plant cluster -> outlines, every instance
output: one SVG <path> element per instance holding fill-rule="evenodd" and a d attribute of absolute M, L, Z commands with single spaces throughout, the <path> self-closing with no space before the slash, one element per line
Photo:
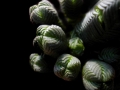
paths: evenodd
<path fill-rule="evenodd" d="M 33 46 L 35 47 L 37 46 L 41 53 L 40 55 L 37 51 L 36 53 L 31 53 L 31 54 L 29 58 L 30 60 L 30 64 L 32 68 L 35 72 L 43 73 L 47 73 L 52 71 L 57 77 L 62 79 L 66 81 L 72 81 L 76 79 L 80 75 L 81 75 L 82 81 L 84 86 L 86 90 L 113 90 L 114 88 L 114 80 L 117 73 L 113 65 L 119 63 L 120 57 L 120 49 L 119 45 L 115 45 L 120 42 L 120 0 L 97 0 L 97 3 L 88 11 L 87 12 L 83 12 L 83 10 L 84 0 L 58 0 L 60 6 L 60 10 L 64 17 L 60 17 L 58 10 L 55 7 L 49 0 L 41 0 L 41 1 L 34 5 L 30 6 L 29 11 L 30 21 L 38 25 L 36 29 L 36 35 L 34 39 L 33 40 Z M 49 67 L 51 63 L 48 62 L 53 62 L 52 65 L 51 64 L 52 69 L 50 68 Z"/>

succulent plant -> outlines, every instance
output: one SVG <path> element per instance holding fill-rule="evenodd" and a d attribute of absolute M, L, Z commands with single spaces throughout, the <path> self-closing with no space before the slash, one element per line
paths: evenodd
<path fill-rule="evenodd" d="M 32 55 L 31 53 L 29 58 L 30 60 L 30 64 L 32 68 L 35 72 L 43 73 L 48 72 L 47 64 L 44 59 L 44 56 L 42 55 L 37 54 L 39 53 L 32 53 Z"/>
<path fill-rule="evenodd" d="M 86 89 L 87 90 L 112 90 L 109 88 L 112 88 L 113 86 L 111 87 L 111 85 L 113 85 L 114 78 L 115 76 L 115 72 L 114 68 L 110 65 L 102 61 L 95 59 L 90 59 L 92 60 L 88 60 L 83 67 L 82 72 L 83 83 Z M 108 81 L 110 84 L 110 86 L 107 85 Z M 100 89 L 103 88 L 105 89 Z"/>
<path fill-rule="evenodd" d="M 110 46 L 112 47 L 108 46 L 110 47 L 106 47 L 102 49 L 102 50 L 98 55 L 98 57 L 99 59 L 108 63 L 114 63 L 119 61 L 120 59 L 120 48 L 118 47 L 114 47 Z"/>
<path fill-rule="evenodd" d="M 54 24 L 59 25 L 64 28 L 66 27 L 63 25 L 63 23 L 59 17 L 58 14 L 57 10 L 55 8 L 52 3 L 49 3 L 51 2 L 47 0 L 43 0 L 41 1 L 37 4 L 36 5 L 32 5 L 29 9 L 29 13 L 31 22 L 33 22 L 37 24 L 48 24 L 49 25 Z"/>
<path fill-rule="evenodd" d="M 63 54 L 58 57 L 56 62 L 54 66 L 54 71 L 55 75 L 64 80 L 69 81 L 76 79 L 76 78 L 78 75 L 81 69 L 81 63 L 79 59 L 72 55 L 68 54 Z"/>
<path fill-rule="evenodd" d="M 62 29 L 62 28 L 56 25 L 42 25 L 38 26 L 36 33 L 37 36 L 34 38 L 33 43 L 37 42 L 40 47 L 46 55 L 49 55 L 53 57 L 57 57 L 60 53 L 64 52 L 67 48 L 67 40 L 66 35 Z"/>
<path fill-rule="evenodd" d="M 77 79 L 83 83 L 84 89 L 89 90 L 116 90 L 116 82 L 120 75 L 120 73 L 118 73 L 120 69 L 120 56 L 119 54 L 120 50 L 119 45 L 120 47 L 119 41 L 120 43 L 120 0 L 95 0 L 91 1 L 83 0 L 60 0 L 56 1 L 58 2 L 60 6 L 59 8 L 55 8 L 53 3 L 48 0 L 39 0 L 41 1 L 36 4 L 32 5 L 29 9 L 29 11 L 30 21 L 38 25 L 37 29 L 36 30 L 36 35 L 33 40 L 33 46 L 37 45 L 39 47 L 38 52 L 34 53 L 31 54 L 29 58 L 30 60 L 30 64 L 32 68 L 34 71 L 43 73 L 44 72 L 48 72 L 52 67 L 52 71 L 59 79 L 67 81 L 73 81 Z M 39 53 L 43 53 L 41 55 L 37 54 Z M 78 78 L 80 75 L 81 79 Z M 87 2 L 91 2 L 87 4 L 86 5 Z M 96 4 L 94 3 L 97 2 Z M 116 62 L 118 63 L 113 63 Z"/>
<path fill-rule="evenodd" d="M 79 37 L 76 37 L 69 39 L 69 45 L 70 53 L 75 56 L 82 56 L 83 53 L 85 49 L 83 42 Z"/>
<path fill-rule="evenodd" d="M 82 21 L 81 21 L 76 25 L 74 29 L 78 35 L 83 41 L 86 47 L 87 46 L 92 46 L 98 44 L 103 44 L 109 42 L 107 41 L 112 41 L 119 37 L 120 33 L 120 26 L 119 28 L 120 24 L 120 12 L 119 14 L 120 10 L 120 0 L 99 0 L 92 9 L 88 11 Z"/>

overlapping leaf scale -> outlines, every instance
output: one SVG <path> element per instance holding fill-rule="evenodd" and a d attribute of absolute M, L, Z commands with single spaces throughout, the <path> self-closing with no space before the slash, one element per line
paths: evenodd
<path fill-rule="evenodd" d="M 82 72 L 83 77 L 88 80 L 99 82 L 100 82 L 102 77 L 101 74 L 102 74 L 101 67 L 96 61 L 88 61 L 84 66 Z"/>
<path fill-rule="evenodd" d="M 57 58 L 57 60 L 54 66 L 54 71 L 55 75 L 59 77 L 60 78 L 62 78 L 63 77 L 66 70 L 66 68 L 70 58 L 66 57 L 64 56 L 66 55 L 62 55 L 61 58 Z"/>
<path fill-rule="evenodd" d="M 73 60 L 69 60 L 71 61 L 67 64 L 67 68 L 70 72 L 71 70 L 71 72 L 74 77 L 73 78 L 77 77 L 77 76 L 79 72 L 81 67 L 81 63 L 79 59 L 77 57 L 73 56 L 72 57 L 71 59 Z"/>
<path fill-rule="evenodd" d="M 74 30 L 75 30 L 78 35 L 83 41 L 84 43 L 88 45 L 92 45 L 98 43 L 105 43 L 110 40 L 114 39 L 118 37 L 120 33 L 120 21 L 119 14 L 120 0 L 101 0 L 88 12 L 87 12 L 85 16 L 81 22 L 76 25 Z"/>
<path fill-rule="evenodd" d="M 45 30 L 50 26 L 48 25 L 42 25 L 38 26 L 38 27 L 36 31 L 36 34 L 37 36 L 42 35 L 44 34 L 44 30 Z"/>
<path fill-rule="evenodd" d="M 31 5 L 33 6 L 29 7 L 29 16 L 32 12 L 32 11 L 38 7 L 37 5 Z"/>
<path fill-rule="evenodd" d="M 29 7 L 29 16 L 33 10 L 41 6 L 49 6 L 54 8 L 53 4 L 52 4 L 47 0 L 43 0 L 39 2 L 38 3 L 38 4 L 33 5 Z"/>
<path fill-rule="evenodd" d="M 69 54 L 61 54 L 63 55 L 59 56 L 54 66 L 54 71 L 55 75 L 64 80 L 69 81 L 74 80 L 78 75 L 80 71 L 81 65 L 81 63 L 79 59 Z"/>
<path fill-rule="evenodd" d="M 40 36 L 36 36 L 33 40 L 33 46 L 35 46 L 37 44 L 42 51 L 43 49 L 42 44 L 43 36 L 41 34 Z"/>
<path fill-rule="evenodd" d="M 83 79 L 83 84 L 86 90 L 114 90 L 114 81 L 109 82 L 105 83 L 97 82 L 90 81 L 84 78 Z"/>
<path fill-rule="evenodd" d="M 80 9 L 83 3 L 83 0 L 59 0 L 62 12 L 68 17 L 71 18 L 77 18 L 75 16 L 79 15 L 80 13 L 79 9 Z"/>
<path fill-rule="evenodd" d="M 59 43 L 59 41 L 54 39 L 54 38 L 43 36 L 42 46 L 43 48 L 44 53 L 51 56 L 56 56 L 54 57 L 58 56 L 59 51 L 61 51 L 63 46 L 61 40 Z M 62 46 L 61 47 L 61 45 L 62 45 Z"/>
<path fill-rule="evenodd" d="M 49 6 L 54 8 L 53 4 L 48 0 L 43 0 L 37 3 L 39 4 L 36 5 L 41 6 Z"/>
<path fill-rule="evenodd" d="M 99 62 L 101 61 L 98 62 L 101 67 L 102 75 L 101 73 L 102 77 L 102 82 L 106 82 L 111 81 L 114 79 L 115 75 L 115 71 L 112 66 L 104 62 Z"/>
<path fill-rule="evenodd" d="M 43 45 L 44 52 L 48 54 L 51 54 L 47 51 L 57 52 L 58 53 L 62 51 L 62 52 L 65 51 L 65 50 L 67 46 L 66 44 L 67 42 L 66 36 L 64 32 L 60 27 L 54 25 L 50 25 L 52 26 L 48 27 L 44 33 L 42 45 Z"/>
<path fill-rule="evenodd" d="M 120 59 L 120 48 L 118 47 L 107 47 L 103 49 L 102 50 L 98 55 L 98 57 L 99 59 L 104 61 L 108 63 L 114 63 L 119 61 Z"/>
<path fill-rule="evenodd" d="M 58 22 L 58 14 L 56 10 L 52 7 L 48 6 L 41 6 L 33 10 L 30 16 L 30 19 L 34 22 L 38 24 L 57 24 Z"/>
<path fill-rule="evenodd" d="M 82 78 L 83 80 L 83 84 L 86 90 L 101 90 L 99 89 L 101 86 L 101 84 L 97 82 L 90 81 L 84 78 Z"/>

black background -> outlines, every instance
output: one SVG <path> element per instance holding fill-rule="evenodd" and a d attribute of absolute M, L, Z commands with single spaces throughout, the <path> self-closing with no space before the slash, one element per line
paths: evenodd
<path fill-rule="evenodd" d="M 70 82 L 66 81 L 63 80 L 55 76 L 54 73 L 47 73 L 43 74 L 35 72 L 32 70 L 29 64 L 29 56 L 30 54 L 35 52 L 35 50 L 32 44 L 33 38 L 35 37 L 36 27 L 38 27 L 34 24 L 30 22 L 29 15 L 29 7 L 34 4 L 36 4 L 41 0 L 16 0 L 10 4 L 10 8 L 8 7 L 9 11 L 10 10 L 9 14 L 10 20 L 11 21 L 7 22 L 7 26 L 8 24 L 13 27 L 9 30 L 8 31 L 8 35 L 10 31 L 10 36 L 13 38 L 8 39 L 9 43 L 9 46 L 7 42 L 7 46 L 9 49 L 9 53 L 8 53 L 11 58 L 10 61 L 10 63 L 12 59 L 12 64 L 7 63 L 13 68 L 6 67 L 10 70 L 9 74 L 7 71 L 7 81 L 4 83 L 12 83 L 12 85 L 10 87 L 18 89 L 19 88 L 23 89 L 25 88 L 29 89 L 33 88 L 44 89 L 50 88 L 48 89 L 73 89 L 73 90 L 77 89 L 84 90 L 81 79 L 81 75 L 75 80 Z M 56 1 L 58 0 L 50 0 L 55 6 L 57 10 L 59 7 L 59 3 Z M 84 0 L 86 2 L 84 6 L 84 11 L 86 12 L 88 9 L 88 3 L 90 3 L 90 1 Z"/>

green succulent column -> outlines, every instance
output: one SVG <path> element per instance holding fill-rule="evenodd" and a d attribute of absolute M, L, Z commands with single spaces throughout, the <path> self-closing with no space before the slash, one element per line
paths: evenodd
<path fill-rule="evenodd" d="M 63 23 L 61 19 L 60 19 L 57 11 L 53 5 L 54 4 L 50 3 L 51 2 L 47 0 L 43 0 L 41 1 L 37 4 L 36 5 L 32 5 L 29 9 L 30 21 L 36 24 L 46 24 L 50 25 L 55 24 L 60 26 L 64 29 L 66 29 L 66 28 Z"/>
<path fill-rule="evenodd" d="M 41 25 L 37 28 L 36 35 L 38 35 L 34 38 L 33 43 L 36 43 L 37 42 L 39 46 L 43 51 L 45 54 L 53 57 L 56 57 L 63 52 L 65 52 L 67 49 L 68 48 L 68 44 L 67 40 L 66 35 L 62 29 L 62 28 L 56 25 Z"/>
<path fill-rule="evenodd" d="M 74 29 L 78 35 L 83 41 L 86 46 L 90 46 L 102 44 L 107 43 L 111 41 L 111 42 L 115 40 L 119 37 L 120 33 L 120 27 L 119 29 L 120 23 L 120 0 L 99 0 L 96 5 L 91 8 L 92 9 L 88 11 L 83 19 L 76 25 Z"/>
<path fill-rule="evenodd" d="M 68 54 L 63 54 L 58 57 L 56 62 L 54 66 L 54 72 L 56 76 L 66 81 L 71 81 L 77 78 L 78 75 L 81 69 L 81 61 L 76 57 L 72 55 Z"/>
<path fill-rule="evenodd" d="M 74 38 L 69 39 L 69 45 L 70 53 L 75 56 L 78 56 L 76 57 L 82 56 L 82 55 L 84 52 L 85 48 L 82 40 L 78 37 L 74 37 Z"/>
<path fill-rule="evenodd" d="M 92 60 L 88 60 L 83 67 L 82 72 L 83 83 L 86 89 L 87 90 L 113 90 L 114 82 L 115 75 L 115 71 L 112 66 L 102 61 L 100 61 L 96 59 L 90 59 Z"/>

